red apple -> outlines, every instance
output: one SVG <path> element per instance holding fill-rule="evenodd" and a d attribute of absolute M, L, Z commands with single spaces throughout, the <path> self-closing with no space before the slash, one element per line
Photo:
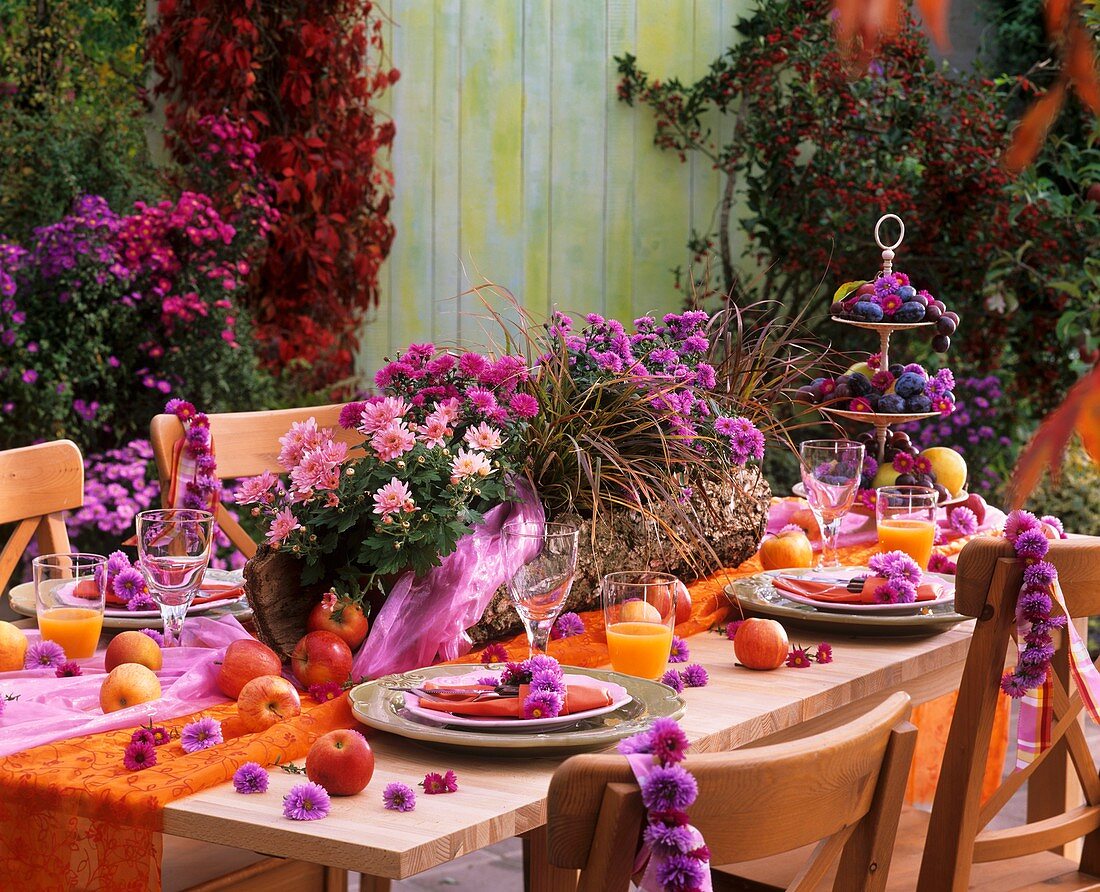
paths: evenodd
<path fill-rule="evenodd" d="M 737 660 L 748 669 L 769 670 L 778 668 L 785 663 L 789 650 L 789 643 L 785 630 L 781 624 L 773 620 L 757 618 L 751 618 L 744 621 L 737 631 L 734 641 L 734 649 Z"/>
<path fill-rule="evenodd" d="M 160 646 L 150 637 L 139 631 L 122 631 L 108 643 L 104 657 L 104 669 L 109 672 L 125 663 L 138 663 L 155 672 L 161 671 L 163 663 L 163 656 Z"/>
<path fill-rule="evenodd" d="M 273 650 L 261 642 L 250 638 L 233 641 L 226 649 L 217 677 L 217 686 L 224 695 L 236 700 L 243 687 L 250 681 L 261 676 L 281 674 L 282 668 L 281 660 Z"/>
<path fill-rule="evenodd" d="M 976 493 L 970 493 L 966 501 L 955 507 L 966 507 L 973 511 L 980 526 L 983 523 L 986 515 L 987 508 L 987 504 L 982 496 Z"/>
<path fill-rule="evenodd" d="M 237 708 L 242 727 L 249 732 L 264 730 L 278 722 L 302 713 L 299 694 L 292 683 L 279 675 L 264 675 L 251 680 L 244 685 L 237 699 Z"/>
<path fill-rule="evenodd" d="M 692 602 L 690 591 L 682 581 L 678 580 L 675 585 L 675 596 L 676 616 L 675 623 L 678 625 L 688 620 L 691 616 Z"/>
<path fill-rule="evenodd" d="M 323 630 L 310 632 L 297 643 L 292 654 L 292 671 L 297 680 L 305 687 L 330 682 L 342 684 L 349 678 L 351 672 L 353 657 L 351 650 L 347 643 L 335 633 Z"/>
<path fill-rule="evenodd" d="M 323 786 L 331 795 L 344 796 L 357 794 L 367 786 L 373 774 L 375 766 L 375 757 L 365 738 L 357 731 L 349 729 L 338 729 L 322 735 L 313 743 L 307 755 L 305 767 L 307 776 L 310 780 Z"/>
<path fill-rule="evenodd" d="M 330 609 L 320 602 L 313 608 L 307 619 L 307 630 L 311 632 L 316 631 L 328 631 L 337 635 L 346 642 L 353 651 L 366 639 L 369 628 L 369 623 L 360 605 L 343 602 Z"/>

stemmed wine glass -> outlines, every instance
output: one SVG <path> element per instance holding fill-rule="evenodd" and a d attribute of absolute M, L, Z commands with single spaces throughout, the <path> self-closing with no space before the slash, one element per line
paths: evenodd
<path fill-rule="evenodd" d="M 861 477 L 865 449 L 862 444 L 846 440 L 812 440 L 800 444 L 801 475 L 808 502 L 822 533 L 822 550 L 817 569 L 839 567 L 838 538 L 843 518 L 853 505 Z"/>
<path fill-rule="evenodd" d="M 152 597 L 159 607 L 164 627 L 165 646 L 178 646 L 185 616 L 209 563 L 214 518 L 210 512 L 190 509 L 158 509 L 141 512 L 137 517 L 137 534 L 140 565 Z"/>
<path fill-rule="evenodd" d="M 506 562 L 516 569 L 508 584 L 508 592 L 527 631 L 530 655 L 545 654 L 551 630 L 570 590 L 576 566 L 580 528 L 572 524 L 514 521 L 506 524 L 502 531 L 502 541 Z"/>

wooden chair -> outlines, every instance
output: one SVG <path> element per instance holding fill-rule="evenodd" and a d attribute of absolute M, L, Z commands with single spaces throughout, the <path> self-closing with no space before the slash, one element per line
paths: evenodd
<path fill-rule="evenodd" d="M 1068 659 L 1064 640 L 1053 661 L 1056 675 L 1052 737 L 1056 744 L 1026 770 L 1012 773 L 986 802 L 981 801 L 982 778 L 990 746 L 996 699 L 1015 625 L 1015 609 L 1023 568 L 1006 540 L 990 537 L 973 540 L 961 551 L 957 569 L 956 610 L 977 620 L 964 671 L 932 812 L 905 807 L 901 815 L 888 890 L 955 892 L 968 889 L 1004 891 L 1027 889 L 1060 890 L 1095 888 L 1100 880 L 1100 777 L 1081 728 L 1081 695 L 1067 696 Z M 1053 542 L 1048 558 L 1058 567 L 1060 582 L 1071 618 L 1100 614 L 1100 538 L 1081 538 Z M 788 864 L 772 859 L 737 872 L 737 890 L 772 890 L 782 888 L 793 871 Z M 1029 785 L 1027 824 L 1017 827 L 982 831 L 1026 781 Z M 1085 805 L 1067 808 L 1067 774 L 1070 764 L 1083 792 Z M 1063 856 L 1075 847 L 1070 842 L 1084 836 L 1084 845 L 1078 861 Z"/>
<path fill-rule="evenodd" d="M 902 797 L 915 743 L 915 729 L 906 721 L 910 713 L 909 696 L 898 692 L 872 710 L 842 728 L 800 740 L 727 753 L 692 755 L 684 763 L 699 783 L 699 797 L 689 811 L 691 821 L 703 834 L 714 864 L 750 860 L 789 851 L 819 839 L 817 847 L 790 884 L 790 890 L 812 890 L 832 864 L 839 862 L 834 890 L 881 890 L 887 877 Z M 556 771 L 548 794 L 548 851 L 551 865 L 581 870 L 579 892 L 626 892 L 645 813 L 639 789 L 624 757 L 612 755 L 582 755 L 571 758 Z"/>
<path fill-rule="evenodd" d="M 315 418 L 318 427 L 335 428 L 337 439 L 354 446 L 362 442 L 362 434 L 340 428 L 338 421 L 342 405 L 331 404 L 322 406 L 277 410 L 214 414 L 209 416 L 217 462 L 217 477 L 221 480 L 255 476 L 267 471 L 278 473 L 283 470 L 277 460 L 280 449 L 279 438 L 285 435 L 293 423 Z M 162 498 L 166 498 L 174 446 L 184 435 L 183 425 L 174 415 L 159 414 L 151 422 L 151 439 L 161 484 Z M 258 545 L 221 504 L 217 510 L 216 521 L 234 545 L 247 557 L 253 557 Z"/>
<path fill-rule="evenodd" d="M 32 538 L 36 537 L 40 553 L 67 553 L 71 550 L 62 512 L 83 506 L 84 469 L 82 457 L 77 445 L 68 439 L 51 442 L 0 452 L 0 525 L 12 523 L 17 524 L 0 553 L 0 593 L 5 589 L 10 578 Z"/>

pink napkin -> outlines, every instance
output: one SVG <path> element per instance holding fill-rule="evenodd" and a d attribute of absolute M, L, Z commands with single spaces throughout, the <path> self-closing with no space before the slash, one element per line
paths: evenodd
<path fill-rule="evenodd" d="M 103 715 L 99 705 L 99 692 L 104 676 L 104 648 L 91 657 L 77 662 L 84 673 L 77 677 L 57 678 L 53 669 L 24 670 L 0 673 L 0 697 L 10 694 L 19 695 L 19 700 L 7 702 L 0 720 L 0 756 L 70 737 L 146 724 L 150 720 L 161 721 L 196 712 L 228 700 L 216 687 L 217 665 L 226 646 L 234 640 L 251 636 L 231 615 L 217 619 L 198 617 L 188 618 L 184 626 L 181 647 L 164 649 L 164 667 L 157 674 L 163 688 L 160 699 Z M 40 640 L 38 629 L 27 629 L 30 645 Z"/>

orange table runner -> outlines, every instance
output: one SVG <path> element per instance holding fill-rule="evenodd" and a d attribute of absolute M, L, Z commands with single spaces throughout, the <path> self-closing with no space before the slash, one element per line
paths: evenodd
<path fill-rule="evenodd" d="M 229 703 L 201 713 L 223 721 L 224 744 L 188 756 L 175 741 L 158 748 L 158 765 L 133 773 L 122 765 L 122 752 L 133 730 L 112 731 L 42 746 L 0 759 L 0 889 L 49 890 L 108 888 L 115 892 L 143 892 L 160 887 L 160 831 L 164 805 L 187 795 L 229 781 L 237 767 L 250 760 L 268 766 L 300 759 L 317 736 L 335 728 L 357 726 L 344 697 L 327 704 L 304 706 L 303 715 L 257 734 L 242 734 L 235 726 L 235 704 Z M 907 792 L 911 801 L 930 802 L 938 774 L 942 744 L 953 713 L 954 694 L 915 709 L 914 723 L 918 725 L 918 755 Z M 691 618 L 676 629 L 684 637 L 704 632 L 726 619 L 734 608 L 723 590 L 729 580 L 761 572 L 757 557 L 691 585 L 693 606 Z M 593 668 L 608 663 L 601 610 L 584 613 L 585 633 L 553 643 L 554 654 L 562 663 Z M 1007 743 L 1007 705 L 997 713 L 1003 732 L 996 736 L 985 785 L 997 785 Z M 841 550 L 842 561 L 853 566 L 863 564 L 876 550 L 874 546 L 858 546 Z M 526 637 L 518 636 L 503 643 L 511 658 L 526 657 Z M 937 550 L 949 555 L 959 551 L 966 540 L 957 540 Z M 177 730 L 197 716 L 187 716 L 164 724 Z M 480 656 L 473 652 L 457 662 L 477 662 Z"/>

